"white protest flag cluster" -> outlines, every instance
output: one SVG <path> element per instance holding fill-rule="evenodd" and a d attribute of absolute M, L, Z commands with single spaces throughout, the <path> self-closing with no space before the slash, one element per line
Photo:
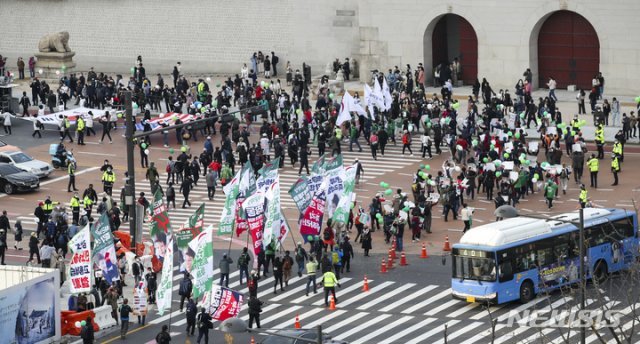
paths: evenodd
<path fill-rule="evenodd" d="M 365 104 L 369 110 L 371 118 L 375 119 L 375 115 L 374 107 L 382 111 L 386 111 L 390 109 L 385 104 L 385 99 L 382 90 L 377 78 L 374 83 L 374 90 L 368 84 L 364 83 Z"/>
<path fill-rule="evenodd" d="M 351 113 L 352 111 L 358 114 L 363 116 L 367 116 L 367 114 L 360 104 L 359 105 L 347 90 L 343 96 L 341 105 L 340 112 L 336 120 L 336 125 L 340 126 L 345 122 L 352 120 Z"/>

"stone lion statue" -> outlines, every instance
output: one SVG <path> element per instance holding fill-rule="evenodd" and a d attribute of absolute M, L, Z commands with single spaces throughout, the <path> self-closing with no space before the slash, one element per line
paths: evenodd
<path fill-rule="evenodd" d="M 40 52 L 58 52 L 62 53 L 66 52 L 70 52 L 71 50 L 68 44 L 69 38 L 69 32 L 65 31 L 60 32 L 48 34 L 42 37 L 38 43 L 38 47 Z"/>

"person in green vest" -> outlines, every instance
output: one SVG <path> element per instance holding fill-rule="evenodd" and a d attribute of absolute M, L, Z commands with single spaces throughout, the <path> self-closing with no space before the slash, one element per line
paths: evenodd
<path fill-rule="evenodd" d="M 323 281 L 322 279 L 324 290 L 324 296 L 325 304 L 328 308 L 329 304 L 328 299 L 329 293 L 331 293 L 336 304 L 339 302 L 336 296 L 335 290 L 335 286 L 340 287 L 340 284 L 334 273 L 330 270 L 325 272 L 323 276 Z"/>
<path fill-rule="evenodd" d="M 551 209 L 553 206 L 552 202 L 556 195 L 556 194 L 558 187 L 556 183 L 551 179 L 549 179 L 545 187 L 545 197 L 547 201 L 548 208 Z"/>
<path fill-rule="evenodd" d="M 612 171 L 614 178 L 614 183 L 611 185 L 614 186 L 618 185 L 619 180 L 618 179 L 618 173 L 620 169 L 619 157 L 615 154 L 612 155 L 611 170 Z"/>
<path fill-rule="evenodd" d="M 231 168 L 230 168 L 228 163 L 225 163 L 222 168 L 221 171 L 220 175 L 221 177 L 221 182 L 222 186 L 223 186 L 230 182 L 232 178 L 233 177 Z"/>
<path fill-rule="evenodd" d="M 84 137 L 85 131 L 86 126 L 84 118 L 80 115 L 77 120 L 77 128 L 76 126 L 77 133 L 77 137 L 78 145 L 85 145 L 84 141 Z"/>
<path fill-rule="evenodd" d="M 68 191 L 66 192 L 78 191 L 75 184 L 75 180 L 76 162 L 74 161 L 69 161 L 68 166 L 68 174 L 69 178 L 68 183 Z"/>
<path fill-rule="evenodd" d="M 584 184 L 582 184 L 579 196 L 579 203 L 581 207 L 581 208 L 585 208 L 588 201 L 588 193 Z"/>
<path fill-rule="evenodd" d="M 591 158 L 587 161 L 587 165 L 589 169 L 590 173 L 590 186 L 594 188 L 597 188 L 597 178 L 599 167 L 599 161 L 596 157 L 595 154 L 591 154 Z"/>
<path fill-rule="evenodd" d="M 359 133 L 359 131 L 356 125 L 355 121 L 352 121 L 350 127 L 350 131 L 349 136 L 350 140 L 349 149 L 350 152 L 353 151 L 353 144 L 356 144 L 359 150 L 359 152 L 362 152 L 362 149 L 358 141 Z"/>
<path fill-rule="evenodd" d="M 80 201 L 78 193 L 76 191 L 70 201 L 70 206 L 72 210 L 72 222 L 77 225 L 79 223 L 80 205 Z"/>
<path fill-rule="evenodd" d="M 598 155 L 598 159 L 603 159 L 604 157 L 604 142 L 605 144 L 604 137 L 604 130 L 603 125 L 604 124 L 600 123 L 597 128 L 595 132 L 595 142 L 597 147 Z"/>

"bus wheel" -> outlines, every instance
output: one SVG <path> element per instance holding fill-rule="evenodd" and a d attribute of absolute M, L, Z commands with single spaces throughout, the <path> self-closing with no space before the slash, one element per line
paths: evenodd
<path fill-rule="evenodd" d="M 594 269 L 593 278 L 594 282 L 599 285 L 605 282 L 608 276 L 608 272 L 607 267 L 605 263 L 601 261 L 599 261 L 596 265 Z"/>
<path fill-rule="evenodd" d="M 525 303 L 527 303 L 533 299 L 535 295 L 533 285 L 531 281 L 526 281 L 521 285 L 520 292 L 520 302 L 524 304 Z"/>

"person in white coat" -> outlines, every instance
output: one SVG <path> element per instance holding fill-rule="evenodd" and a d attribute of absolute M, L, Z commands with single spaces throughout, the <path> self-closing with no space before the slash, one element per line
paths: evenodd
<path fill-rule="evenodd" d="M 472 218 L 474 210 L 468 207 L 467 203 L 463 203 L 463 207 L 461 211 L 461 220 L 463 221 L 464 225 L 463 233 L 467 233 L 465 232 L 471 228 L 471 226 Z"/>
<path fill-rule="evenodd" d="M 3 117 L 3 125 L 5 134 L 11 135 L 12 134 L 11 125 L 12 127 L 11 119 L 12 115 L 7 108 L 5 111 L 2 115 Z"/>

